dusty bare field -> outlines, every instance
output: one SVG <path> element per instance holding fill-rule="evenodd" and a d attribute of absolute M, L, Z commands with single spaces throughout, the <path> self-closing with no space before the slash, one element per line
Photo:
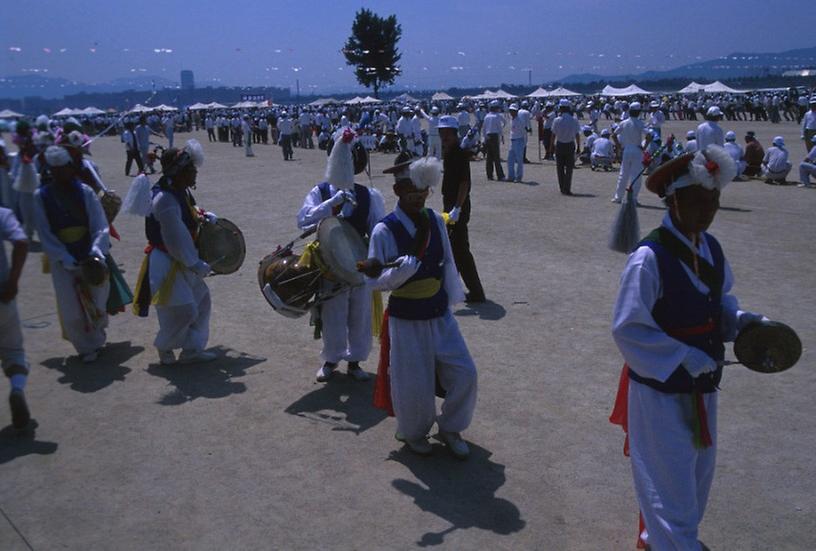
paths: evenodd
<path fill-rule="evenodd" d="M 576 170 L 572 198 L 558 194 L 554 163 L 527 164 L 524 185 L 486 180 L 483 162 L 473 162 L 472 247 L 490 303 L 474 309 L 463 306 L 455 312 L 480 373 L 479 399 L 474 423 L 465 435 L 475 452 L 468 462 L 458 463 L 437 444 L 433 458 L 413 457 L 392 438 L 396 423 L 371 407 L 372 383 L 353 383 L 342 374 L 327 385 L 313 383 L 321 344 L 313 340 L 306 319 L 288 320 L 275 313 L 261 296 L 255 279 L 259 258 L 296 236 L 295 216 L 305 194 L 324 174 L 325 152 L 296 149 L 294 162 L 284 162 L 278 146 L 256 146 L 254 159 L 228 144 L 207 144 L 205 131 L 196 134 L 208 154 L 196 193 L 200 205 L 238 223 L 247 239 L 247 261 L 237 274 L 209 278 L 213 302 L 211 345 L 223 357 L 204 366 L 160 367 L 152 343 L 157 326 L 155 316 L 142 320 L 128 312 L 111 318 L 108 348 L 95 366 L 83 366 L 60 337 L 50 277 L 40 273 L 40 253 L 30 254 L 18 297 L 32 373 L 26 394 L 39 426 L 34 439 L 0 437 L 0 549 L 338 549 L 536 549 L 615 550 L 635 548 L 637 509 L 620 429 L 608 423 L 622 360 L 610 337 L 611 310 L 625 258 L 606 249 L 607 231 L 618 207 L 609 203 L 617 174 Z M 751 181 L 729 185 L 712 231 L 720 240 L 736 276 L 735 292 L 744 307 L 786 322 L 798 330 L 805 349 L 799 365 L 782 375 L 761 375 L 737 366 L 727 368 L 720 401 L 718 471 L 700 537 L 714 550 L 816 549 L 816 477 L 813 470 L 816 375 L 814 351 L 816 191 Z M 111 250 L 134 285 L 145 241 L 141 220 L 121 215 L 116 225 L 123 237 Z M 124 148 L 117 138 L 104 138 L 91 147 L 107 183 L 125 196 L 130 180 L 123 174 Z M 795 124 L 722 123 L 741 137 L 752 128 L 766 147 L 777 133 L 786 137 L 795 166 L 805 154 Z M 643 233 L 656 226 L 664 213 L 657 198 L 643 191 L 639 211 Z M 390 178 L 380 174 L 393 158 L 374 154 L 372 182 L 393 206 Z M 663 129 L 684 136 L 691 123 L 671 122 Z M 376 371 L 377 345 L 364 368 Z M 0 427 L 10 423 L 7 407 L 1 406 Z M 532 139 L 527 155 L 535 162 L 538 152 Z M 441 209 L 439 193 L 430 204 Z"/>

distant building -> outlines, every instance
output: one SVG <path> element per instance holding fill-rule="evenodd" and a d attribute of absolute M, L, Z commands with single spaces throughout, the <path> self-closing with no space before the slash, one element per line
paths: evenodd
<path fill-rule="evenodd" d="M 195 88 L 194 83 L 194 76 L 193 71 L 189 70 L 182 70 L 180 74 L 181 84 L 181 90 L 192 90 Z"/>
<path fill-rule="evenodd" d="M 816 76 L 816 69 L 804 69 L 800 70 L 792 70 L 783 72 L 782 75 L 784 77 L 809 77 Z"/>

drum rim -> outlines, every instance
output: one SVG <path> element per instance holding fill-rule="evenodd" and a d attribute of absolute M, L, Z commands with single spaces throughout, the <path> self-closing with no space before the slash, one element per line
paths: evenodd
<path fill-rule="evenodd" d="M 218 226 L 240 237 L 241 238 L 236 241 L 239 247 L 239 261 L 233 265 L 226 268 L 220 266 L 218 262 L 213 262 L 210 266 L 212 272 L 222 275 L 227 275 L 237 272 L 242 266 L 246 257 L 246 243 L 243 234 L 238 226 L 233 222 L 226 218 L 218 218 L 214 223 L 205 221 L 202 225 L 199 231 L 199 243 L 202 234 L 208 226 Z"/>
<path fill-rule="evenodd" d="M 339 264 L 332 255 L 331 248 L 327 246 L 323 247 L 323 240 L 321 240 L 321 234 L 329 231 L 328 229 L 321 233 L 321 229 L 330 225 L 336 224 L 343 229 L 344 234 L 354 236 L 362 246 L 363 258 L 357 260 L 363 260 L 367 254 L 367 250 L 364 241 L 353 227 L 350 222 L 340 217 L 333 216 L 321 220 L 318 226 L 317 233 L 317 239 L 321 246 L 319 253 L 323 261 L 329 268 L 332 275 L 342 283 L 349 285 L 359 285 L 363 283 L 364 279 L 362 275 L 354 269 L 345 269 L 339 270 L 343 273 L 339 273 L 335 266 Z M 351 281 L 349 280 L 348 276 L 352 276 Z"/>

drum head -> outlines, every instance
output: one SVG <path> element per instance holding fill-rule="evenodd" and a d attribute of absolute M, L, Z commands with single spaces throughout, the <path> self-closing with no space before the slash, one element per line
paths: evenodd
<path fill-rule="evenodd" d="M 230 221 L 224 218 L 218 218 L 215 223 L 204 222 L 201 226 L 198 238 L 199 257 L 210 265 L 212 272 L 219 274 L 230 274 L 236 272 L 244 262 L 246 251 L 244 238 L 238 227 Z"/>
<path fill-rule="evenodd" d="M 318 240 L 320 244 L 319 252 L 322 260 L 329 268 L 331 274 L 344 283 L 351 285 L 360 285 L 364 283 L 364 275 L 357 271 L 357 262 L 367 258 L 367 249 L 363 240 L 351 224 L 341 218 L 332 217 L 321 220 L 318 230 Z"/>
<path fill-rule="evenodd" d="M 739 334 L 734 343 L 734 352 L 738 360 L 751 370 L 764 373 L 774 373 L 784 371 L 791 367 L 799 360 L 802 350 L 801 341 L 793 329 L 781 322 L 758 322 L 749 324 Z"/>

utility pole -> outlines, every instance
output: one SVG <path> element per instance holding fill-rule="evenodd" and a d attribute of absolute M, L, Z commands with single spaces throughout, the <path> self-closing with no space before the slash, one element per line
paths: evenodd
<path fill-rule="evenodd" d="M 532 85 L 532 81 L 531 77 L 532 73 L 532 69 L 528 69 L 528 86 L 530 86 Z"/>
<path fill-rule="evenodd" d="M 300 96 L 299 79 L 296 79 L 296 97 L 299 98 Z"/>

